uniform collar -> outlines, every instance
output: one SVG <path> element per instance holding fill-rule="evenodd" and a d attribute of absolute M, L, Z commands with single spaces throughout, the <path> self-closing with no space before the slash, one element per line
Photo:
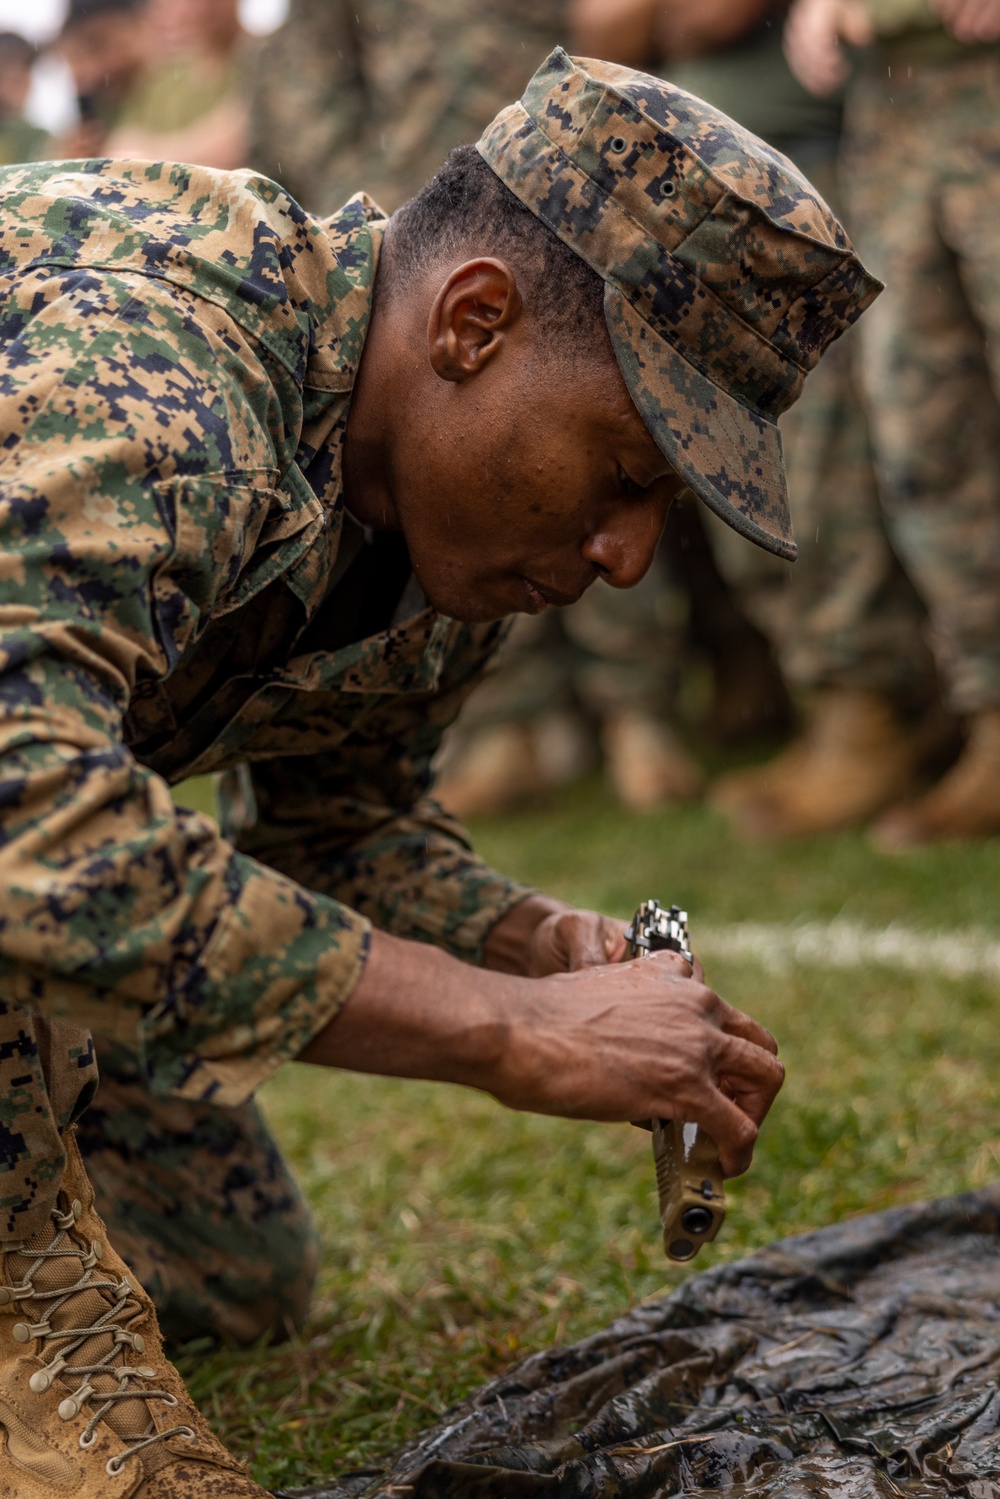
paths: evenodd
<path fill-rule="evenodd" d="M 300 274 L 306 279 L 301 291 L 318 314 L 312 328 L 304 385 L 306 389 L 346 394 L 353 389 L 370 320 L 373 291 L 386 224 L 386 215 L 366 194 L 358 193 L 335 214 L 319 223 L 332 256 L 303 266 Z"/>

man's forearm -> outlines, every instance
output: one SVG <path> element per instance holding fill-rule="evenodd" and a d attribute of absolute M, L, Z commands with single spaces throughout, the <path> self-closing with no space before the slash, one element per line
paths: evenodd
<path fill-rule="evenodd" d="M 781 6 L 774 0 L 673 0 L 658 7 L 658 39 L 667 63 L 707 56 L 739 42 L 763 21 L 781 14 Z"/>
<path fill-rule="evenodd" d="M 751 1019 L 733 1010 L 694 977 L 677 953 L 658 953 L 641 963 L 586 966 L 540 978 L 527 978 L 475 968 L 433 948 L 375 931 L 363 975 L 341 1011 L 302 1051 L 303 1061 L 364 1072 L 458 1083 L 485 1090 L 510 1107 L 561 1116 L 616 1121 L 640 1118 L 681 1118 L 702 1125 L 717 1143 L 727 1175 L 747 1169 L 758 1126 L 780 1085 L 782 1073 L 771 1038 Z"/>
<path fill-rule="evenodd" d="M 493 1090 L 510 1040 L 505 1012 L 516 1008 L 515 978 L 474 968 L 430 946 L 374 931 L 364 973 L 343 1011 L 300 1054 L 303 1061 L 368 1073 L 451 1082 Z"/>

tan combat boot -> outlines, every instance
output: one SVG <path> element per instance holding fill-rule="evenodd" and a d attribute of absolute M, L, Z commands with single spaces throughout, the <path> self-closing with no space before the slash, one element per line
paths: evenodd
<path fill-rule="evenodd" d="M 609 716 L 602 726 L 602 743 L 607 774 L 619 802 L 628 809 L 637 812 L 696 799 L 703 791 L 704 777 L 700 768 L 680 743 L 670 726 L 661 720 L 637 711 L 626 711 Z"/>
<path fill-rule="evenodd" d="M 435 782 L 434 795 L 458 819 L 493 816 L 538 798 L 580 777 L 592 764 L 593 753 L 584 726 L 574 714 L 554 711 L 523 722 L 514 721 L 486 726 L 456 739 L 452 753 L 447 745 Z"/>
<path fill-rule="evenodd" d="M 0 1496 L 4 1499 L 265 1499 L 265 1494 L 218 1442 L 194 1406 L 179 1375 L 164 1355 L 154 1308 L 109 1243 L 71 1129 L 64 1137 L 68 1159 L 62 1187 L 48 1227 L 16 1246 L 6 1242 L 0 1255 Z"/>
<path fill-rule="evenodd" d="M 805 733 L 769 764 L 719 777 L 708 793 L 711 804 L 726 813 L 745 837 L 780 838 L 820 833 L 857 826 L 914 789 L 923 749 L 919 736 L 905 727 L 889 702 L 877 694 L 856 690 L 831 690 L 820 697 Z"/>
<path fill-rule="evenodd" d="M 933 842 L 949 840 L 973 840 L 1000 834 L 1000 709 L 976 715 L 970 722 L 966 745 L 956 764 L 930 791 L 909 805 L 893 808 L 874 824 L 871 835 L 874 846 L 884 852 L 899 852 Z"/>

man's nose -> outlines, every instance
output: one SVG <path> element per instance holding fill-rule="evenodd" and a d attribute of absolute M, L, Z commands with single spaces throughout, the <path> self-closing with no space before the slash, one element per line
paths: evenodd
<path fill-rule="evenodd" d="M 588 537 L 584 544 L 583 553 L 587 560 L 596 567 L 606 582 L 615 588 L 628 589 L 638 584 L 651 566 L 671 502 L 672 492 L 637 500 L 633 498 L 621 504 L 611 517 Z"/>

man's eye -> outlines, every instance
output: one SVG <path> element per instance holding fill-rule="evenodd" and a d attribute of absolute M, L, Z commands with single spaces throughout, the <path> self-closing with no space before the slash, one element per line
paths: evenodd
<path fill-rule="evenodd" d="M 620 490 L 622 494 L 630 496 L 641 496 L 645 494 L 647 486 L 642 486 L 628 476 L 619 464 L 618 471 Z"/>

